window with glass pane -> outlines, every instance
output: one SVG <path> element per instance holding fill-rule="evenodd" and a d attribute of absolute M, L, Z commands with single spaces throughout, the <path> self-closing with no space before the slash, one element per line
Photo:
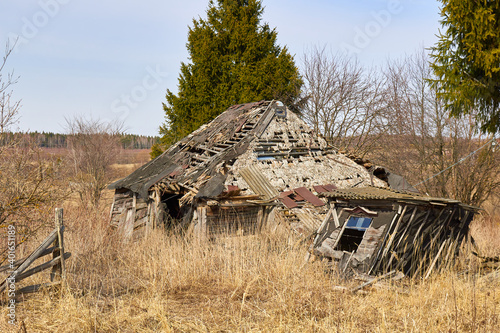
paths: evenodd
<path fill-rule="evenodd" d="M 355 216 L 351 216 L 346 223 L 345 227 L 335 249 L 341 251 L 353 252 L 357 250 L 363 238 L 366 231 L 371 224 L 372 218 Z"/>

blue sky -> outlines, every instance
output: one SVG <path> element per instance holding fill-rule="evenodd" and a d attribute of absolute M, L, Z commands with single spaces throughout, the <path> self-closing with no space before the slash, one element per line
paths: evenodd
<path fill-rule="evenodd" d="M 205 17 L 208 0 L 161 1 L 145 0 L 140 1 L 124 0 L 26 0 L 18 1 L 0 0 L 0 44 L 19 35 L 18 44 L 7 65 L 20 79 L 14 87 L 14 97 L 22 100 L 21 118 L 18 125 L 20 130 L 64 132 L 65 119 L 77 115 L 85 115 L 106 120 L 118 118 L 124 122 L 127 132 L 146 135 L 158 135 L 158 126 L 164 121 L 163 105 L 166 88 L 177 92 L 177 80 L 181 61 L 186 62 L 188 55 L 186 49 L 188 27 L 194 18 Z M 278 31 L 278 43 L 289 48 L 299 66 L 304 53 L 313 46 L 327 46 L 333 50 L 349 52 L 366 65 L 381 65 L 389 58 L 396 58 L 412 53 L 421 47 L 429 47 L 435 42 L 439 27 L 439 2 L 432 0 L 262 0 L 265 7 L 263 20 Z"/>

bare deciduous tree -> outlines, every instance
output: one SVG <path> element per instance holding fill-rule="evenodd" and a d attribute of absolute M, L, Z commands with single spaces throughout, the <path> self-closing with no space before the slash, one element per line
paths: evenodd
<path fill-rule="evenodd" d="M 122 132 L 122 124 L 118 122 L 107 123 L 99 120 L 85 118 L 80 116 L 70 119 L 66 119 L 67 124 L 69 156 L 73 172 L 73 187 L 79 194 L 82 202 L 89 203 L 94 206 L 98 206 L 103 191 L 110 180 L 111 165 L 115 162 L 121 150 L 121 146 L 119 134 Z"/>
<path fill-rule="evenodd" d="M 493 149 L 491 135 L 481 135 L 474 121 L 474 112 L 460 119 L 450 117 L 445 110 L 441 101 L 431 87 L 428 80 L 433 77 L 430 69 L 427 54 L 423 51 L 399 61 L 389 61 L 385 72 L 386 80 L 384 95 L 386 106 L 392 120 L 391 135 L 384 137 L 385 144 L 376 154 L 376 159 L 394 171 L 403 175 L 421 191 L 437 196 L 454 198 L 469 204 L 480 205 L 500 187 L 500 175 L 499 152 Z"/>
<path fill-rule="evenodd" d="M 385 132 L 387 127 L 381 94 L 383 83 L 374 71 L 368 71 L 360 65 L 356 59 L 340 53 L 334 54 L 329 53 L 323 48 L 314 47 L 310 52 L 305 54 L 303 60 L 303 76 L 307 101 L 303 115 L 304 119 L 317 133 L 321 134 L 339 149 L 348 149 L 352 152 L 362 155 L 376 142 L 378 137 Z"/>
<path fill-rule="evenodd" d="M 9 130 L 16 122 L 19 115 L 20 101 L 13 101 L 12 87 L 18 80 L 10 73 L 4 74 L 5 65 L 12 50 L 7 43 L 5 55 L 0 65 L 0 230 L 8 230 L 3 227 L 7 224 L 15 226 L 17 238 L 16 246 L 22 243 L 29 237 L 35 234 L 37 230 L 49 221 L 48 216 L 52 216 L 54 204 L 61 197 L 60 193 L 54 185 L 57 181 L 57 175 L 59 163 L 43 157 L 38 147 L 29 140 L 29 136 L 21 136 L 17 138 L 10 136 L 11 139 L 7 139 Z M 6 247 L 0 247 L 0 262 L 5 261 Z"/>
<path fill-rule="evenodd" d="M 20 107 L 20 101 L 15 101 L 11 98 L 13 93 L 11 86 L 17 83 L 18 77 L 14 76 L 13 72 L 5 73 L 5 67 L 8 58 L 13 50 L 7 41 L 6 46 L 5 53 L 0 64 L 0 135 L 3 136 L 6 131 L 17 121 Z"/>

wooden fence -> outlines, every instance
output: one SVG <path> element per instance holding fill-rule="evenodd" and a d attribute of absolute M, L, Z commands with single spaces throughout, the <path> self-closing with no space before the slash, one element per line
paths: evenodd
<path fill-rule="evenodd" d="M 48 287 L 62 284 L 65 279 L 65 262 L 72 254 L 68 252 L 64 253 L 64 237 L 63 208 L 56 208 L 55 215 L 55 228 L 46 239 L 42 242 L 40 246 L 27 257 L 16 261 L 12 264 L 7 265 L 0 267 L 0 272 L 12 271 L 10 275 L 0 284 L 0 293 L 4 292 L 12 282 L 16 283 L 33 275 L 51 268 L 50 281 L 49 283 L 40 284 L 28 286 L 15 291 L 16 294 L 35 292 L 44 287 Z M 42 264 L 27 270 L 37 259 L 46 256 L 52 254 L 52 259 Z"/>

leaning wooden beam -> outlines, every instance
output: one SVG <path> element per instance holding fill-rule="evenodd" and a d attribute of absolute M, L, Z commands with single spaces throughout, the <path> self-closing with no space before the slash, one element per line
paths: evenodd
<path fill-rule="evenodd" d="M 386 256 L 389 251 L 397 233 L 397 232 L 402 220 L 403 220 L 405 214 L 408 206 L 406 205 L 405 205 L 402 212 L 391 234 L 390 238 L 386 246 L 385 247 L 383 254 L 382 252 L 382 257 L 379 259 L 383 259 Z M 390 233 L 391 231 L 392 230 L 388 230 L 388 233 Z"/>
<path fill-rule="evenodd" d="M 453 259 L 454 257 L 452 253 L 455 252 L 456 248 L 457 247 L 459 243 L 458 241 L 458 237 L 454 237 L 454 239 L 453 241 L 448 244 L 450 244 L 446 252 L 446 256 L 443 261 L 444 269 L 448 269 L 450 266 L 451 262 L 453 262 Z"/>
<path fill-rule="evenodd" d="M 4 280 L 0 286 L 0 292 L 2 292 L 6 289 L 8 279 L 12 279 L 19 275 L 37 259 L 39 258 L 41 253 L 57 238 L 58 234 L 58 230 L 54 229 L 51 233 L 37 249 L 29 256 L 25 260 L 9 277 Z"/>
<path fill-rule="evenodd" d="M 314 240 L 312 248 L 315 248 L 318 244 L 319 239 L 325 230 L 332 215 L 333 214 L 335 213 L 336 216 L 335 209 L 335 207 L 333 203 L 332 203 L 328 212 L 319 228 L 318 228 L 315 239 Z M 336 227 L 338 227 L 337 224 Z"/>
<path fill-rule="evenodd" d="M 394 259 L 396 255 L 396 252 L 399 247 L 399 246 L 405 237 L 407 232 L 409 229 L 414 219 L 417 209 L 417 207 L 416 206 L 413 210 L 412 214 L 409 221 L 408 220 L 407 225 L 405 229 L 399 238 L 395 246 L 394 247 L 394 252 L 393 250 L 391 256 L 387 265 L 387 267 L 391 267 L 392 262 Z"/>
<path fill-rule="evenodd" d="M 39 255 L 39 258 L 51 254 L 55 249 L 55 247 L 51 247 L 46 249 Z M 14 269 L 18 267 L 26 258 L 22 258 L 14 262 L 12 266 L 14 267 Z M 3 272 L 13 268 L 11 266 L 9 263 L 9 265 L 5 265 L 0 267 L 0 272 Z"/>
<path fill-rule="evenodd" d="M 61 263 L 61 257 L 57 257 L 47 262 L 33 268 L 27 271 L 16 276 L 16 282 L 24 279 L 32 275 L 52 267 Z M 64 253 L 63 259 L 68 259 L 71 255 L 70 251 L 66 253 Z"/>
<path fill-rule="evenodd" d="M 427 272 L 424 277 L 424 280 L 428 278 L 432 271 L 443 249 L 450 239 L 447 239 L 446 241 L 442 243 L 438 251 L 438 252 L 432 262 L 427 271 Z"/>
<path fill-rule="evenodd" d="M 326 216 L 316 233 L 316 235 L 313 241 L 312 250 L 314 250 L 317 246 L 321 237 L 321 236 L 324 232 L 333 213 L 337 219 L 336 226 L 338 229 L 338 218 L 335 210 L 335 206 L 332 202 L 329 210 Z M 304 267 L 310 259 L 311 253 L 309 250 L 306 256 L 305 261 L 302 267 Z"/>
<path fill-rule="evenodd" d="M 371 274 L 378 269 L 384 256 L 385 256 L 386 252 L 388 249 L 386 246 L 384 249 L 384 244 L 385 244 L 388 236 L 396 220 L 400 221 L 400 220 L 404 215 L 407 206 L 405 205 L 403 209 L 402 208 L 401 204 L 398 208 L 398 212 L 394 215 L 394 217 L 391 222 L 387 231 L 385 231 L 385 235 L 384 238 L 379 247 L 379 249 L 370 269 L 367 274 Z"/>
<path fill-rule="evenodd" d="M 431 210 L 429 209 L 423 221 L 421 221 L 420 225 L 416 233 L 414 234 L 413 243 L 416 243 L 418 237 L 423 227 L 426 223 L 430 214 Z"/>

